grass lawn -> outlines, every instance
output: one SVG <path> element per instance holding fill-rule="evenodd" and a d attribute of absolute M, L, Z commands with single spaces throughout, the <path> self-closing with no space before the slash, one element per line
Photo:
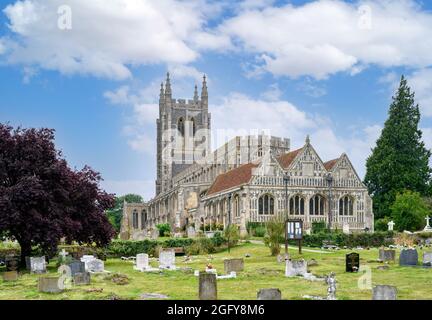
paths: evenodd
<path fill-rule="evenodd" d="M 118 285 L 107 279 L 102 275 L 92 276 L 92 282 L 90 286 L 75 287 L 59 294 L 44 294 L 37 291 L 37 275 L 23 274 L 16 283 L 7 283 L 0 279 L 0 300 L 25 299 L 43 300 L 78 299 L 84 300 L 91 299 L 106 299 L 113 295 L 125 299 L 138 299 L 142 293 L 157 293 L 167 295 L 171 299 L 188 300 L 197 299 L 198 291 L 198 278 L 185 271 L 165 271 L 161 273 L 143 273 L 133 270 L 132 262 L 111 259 L 105 262 L 105 269 L 127 275 L 131 279 L 128 285 Z M 218 280 L 218 299 L 255 300 L 258 289 L 265 288 L 279 288 L 282 292 L 283 299 L 295 300 L 302 299 L 302 295 L 316 295 L 325 296 L 327 288 L 323 282 L 312 282 L 299 278 L 285 278 L 284 273 L 284 263 L 277 263 L 276 258 L 270 256 L 269 249 L 260 244 L 244 243 L 228 252 L 223 252 L 213 255 L 212 265 L 217 269 L 219 274 L 223 274 L 223 259 L 228 258 L 238 258 L 243 257 L 245 261 L 245 271 L 238 274 L 237 279 Z M 432 269 L 401 267 L 396 264 L 389 264 L 390 269 L 385 271 L 377 270 L 377 266 L 382 264 L 368 261 L 376 260 L 378 256 L 378 249 L 360 250 L 361 266 L 367 266 L 371 268 L 373 285 L 383 284 L 396 286 L 398 290 L 398 299 L 432 300 Z M 337 296 L 340 300 L 354 299 L 359 300 L 371 300 L 371 290 L 359 290 L 358 281 L 362 274 L 345 273 L 345 254 L 350 251 L 344 250 L 335 252 L 328 253 L 308 252 L 304 251 L 302 257 L 307 260 L 314 258 L 318 262 L 317 266 L 310 267 L 310 271 L 315 275 L 325 275 L 332 271 L 336 273 L 336 278 L 338 283 Z M 182 257 L 177 257 L 177 266 L 203 270 L 208 262 L 208 256 L 193 256 L 192 262 L 184 263 Z M 90 293 L 85 291 L 91 288 L 104 288 L 102 293 Z M 293 247 L 290 251 L 292 258 L 296 259 L 300 257 Z M 54 263 L 49 266 L 49 274 L 55 274 L 56 270 Z M 420 261 L 423 255 L 422 251 L 418 249 Z M 251 258 L 244 258 L 246 253 L 250 254 Z M 156 267 L 156 262 L 152 260 L 152 265 Z"/>

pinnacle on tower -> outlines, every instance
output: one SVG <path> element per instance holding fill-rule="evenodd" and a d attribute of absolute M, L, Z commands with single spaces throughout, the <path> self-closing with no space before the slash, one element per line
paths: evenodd
<path fill-rule="evenodd" d="M 168 71 L 167 73 L 166 86 L 165 91 L 165 95 L 167 96 L 171 96 L 172 93 L 171 90 L 170 75 Z"/>
<path fill-rule="evenodd" d="M 202 94 L 201 93 L 202 97 L 208 97 L 207 84 L 206 80 L 206 76 L 204 74 L 203 79 Z"/>
<path fill-rule="evenodd" d="M 310 145 L 308 144 L 310 144 L 310 137 L 311 136 L 307 135 L 306 140 L 306 144 Z"/>
<path fill-rule="evenodd" d="M 163 82 L 161 84 L 160 95 L 161 99 L 164 95 L 164 86 Z"/>
<path fill-rule="evenodd" d="M 198 87 L 199 86 L 195 85 L 194 96 L 194 101 L 198 101 L 199 100 L 198 93 Z"/>

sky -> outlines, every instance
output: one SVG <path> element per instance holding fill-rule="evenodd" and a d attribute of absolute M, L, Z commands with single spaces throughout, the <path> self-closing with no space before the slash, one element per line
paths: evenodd
<path fill-rule="evenodd" d="M 0 122 L 23 127 L 47 127 L 56 129 L 56 144 L 72 167 L 80 169 L 87 164 L 103 175 L 102 188 L 118 195 L 138 193 L 148 200 L 154 196 L 156 172 L 156 124 L 160 84 L 170 71 L 174 98 L 192 99 L 195 83 L 200 89 L 203 75 L 208 77 L 209 102 L 213 129 L 213 149 L 234 136 L 264 131 L 273 135 L 290 138 L 292 149 L 303 146 L 307 135 L 324 161 L 339 157 L 343 152 L 347 153 L 361 177 L 365 175 L 365 162 L 382 130 L 392 98 L 402 75 L 406 75 L 422 111 L 421 127 L 426 146 L 432 149 L 432 2 L 410 0 L 352 1 L 333 0 L 301 1 L 249 0 L 239 1 L 181 0 L 32 0 L 18 1 L 0 0 Z"/>

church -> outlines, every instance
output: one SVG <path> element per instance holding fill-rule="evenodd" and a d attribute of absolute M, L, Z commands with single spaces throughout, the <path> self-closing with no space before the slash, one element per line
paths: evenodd
<path fill-rule="evenodd" d="M 165 82 L 161 84 L 159 104 L 159 117 L 156 121 L 157 135 L 157 178 L 155 184 L 155 197 L 146 203 L 124 203 L 120 239 L 140 240 L 149 237 L 158 224 L 170 224 L 173 233 L 180 234 L 192 226 L 197 230 L 214 231 L 223 229 L 229 224 L 238 226 L 241 235 L 246 237 L 249 223 L 263 223 L 277 216 L 292 219 L 302 219 L 306 233 L 310 231 L 314 222 L 323 222 L 331 228 L 343 230 L 347 233 L 374 231 L 374 217 L 372 209 L 372 200 L 347 155 L 342 153 L 338 158 L 326 161 L 321 159 L 314 148 L 310 138 L 306 137 L 303 147 L 291 151 L 290 139 L 264 135 L 237 136 L 216 150 L 211 151 L 211 115 L 209 111 L 207 80 L 204 76 L 200 95 L 196 85 L 193 100 L 173 99 L 169 73 Z"/>

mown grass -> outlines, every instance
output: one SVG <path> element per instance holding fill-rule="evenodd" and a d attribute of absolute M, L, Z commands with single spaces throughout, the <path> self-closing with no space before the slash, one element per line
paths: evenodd
<path fill-rule="evenodd" d="M 44 294 L 37 291 L 37 275 L 22 274 L 16 283 L 7 283 L 0 280 L 0 300 L 28 299 L 33 300 L 72 300 L 107 299 L 114 295 L 123 299 L 139 299 L 142 293 L 157 293 L 167 295 L 170 299 L 189 300 L 198 298 L 198 278 L 191 273 L 184 271 L 165 271 L 161 273 L 143 273 L 133 270 L 133 263 L 117 259 L 111 259 L 105 262 L 105 269 L 127 275 L 131 279 L 128 285 L 117 285 L 101 275 L 93 276 L 91 286 L 75 287 L 59 294 Z M 238 274 L 237 279 L 218 280 L 218 298 L 230 300 L 252 300 L 256 298 L 257 291 L 262 288 L 279 288 L 282 292 L 283 299 L 295 300 L 302 299 L 303 295 L 314 295 L 325 296 L 327 288 L 323 282 L 312 282 L 299 278 L 284 278 L 284 263 L 277 263 L 276 258 L 270 256 L 268 248 L 259 244 L 245 243 L 231 250 L 231 253 L 223 252 L 213 255 L 212 264 L 217 270 L 219 274 L 223 273 L 223 259 L 228 258 L 236 258 L 243 257 L 245 261 L 245 271 Z M 373 285 L 382 284 L 393 285 L 398 288 L 398 299 L 432 300 L 432 269 L 401 267 L 396 264 L 389 263 L 390 269 L 385 271 L 376 270 L 380 263 L 372 262 L 378 258 L 378 249 L 360 250 L 361 265 L 371 268 Z M 363 274 L 345 273 L 345 254 L 350 251 L 341 250 L 336 252 L 326 253 L 308 252 L 304 251 L 302 257 L 307 260 L 315 259 L 319 265 L 309 268 L 314 275 L 324 275 L 335 271 L 338 284 L 337 297 L 342 300 L 371 300 L 371 290 L 361 290 L 358 286 L 358 280 Z M 182 257 L 177 257 L 177 266 L 184 268 L 189 266 L 193 270 L 204 270 L 206 264 L 210 262 L 209 256 L 194 256 L 191 262 L 184 263 Z M 104 288 L 102 293 L 86 292 L 90 288 Z M 49 274 L 56 274 L 56 268 L 52 263 L 49 267 Z M 294 259 L 300 258 L 294 247 L 290 252 Z M 245 258 L 246 253 L 250 254 L 251 258 Z M 422 251 L 418 249 L 421 261 Z M 156 261 L 152 261 L 152 265 L 156 267 Z"/>

